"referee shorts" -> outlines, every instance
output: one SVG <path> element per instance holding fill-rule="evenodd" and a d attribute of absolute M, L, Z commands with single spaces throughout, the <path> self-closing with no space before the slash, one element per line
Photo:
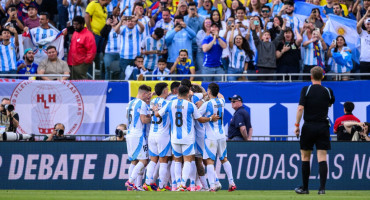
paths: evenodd
<path fill-rule="evenodd" d="M 305 122 L 302 128 L 302 131 L 300 141 L 300 149 L 303 150 L 313 150 L 313 146 L 316 145 L 316 149 L 319 150 L 329 150 L 331 149 L 330 138 L 330 133 L 328 124 L 324 122 Z"/>

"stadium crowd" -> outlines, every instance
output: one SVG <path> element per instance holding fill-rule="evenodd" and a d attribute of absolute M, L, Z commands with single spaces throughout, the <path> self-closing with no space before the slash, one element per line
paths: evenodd
<path fill-rule="evenodd" d="M 93 61 L 101 79 L 137 80 L 137 75 L 144 74 L 160 75 L 165 74 L 183 74 L 185 79 L 188 74 L 246 74 L 261 73 L 267 74 L 282 73 L 308 73 L 313 66 L 320 66 L 327 72 L 343 73 L 354 72 L 370 73 L 370 59 L 368 51 L 370 44 L 370 0 L 307 0 L 302 6 L 300 13 L 295 12 L 297 0 L 240 0 L 201 0 L 197 1 L 189 0 L 91 0 L 2 0 L 0 9 L 1 31 L 0 59 L 1 63 L 0 73 L 5 74 L 48 74 L 71 74 L 70 79 L 87 79 L 86 72 L 92 73 Z M 347 29 L 338 30 L 334 41 L 326 42 L 322 36 L 326 23 L 332 13 L 342 19 L 352 19 L 357 25 L 357 33 L 346 33 Z M 361 41 L 359 47 L 359 58 L 354 55 L 357 50 L 348 46 L 349 37 L 359 37 Z M 56 41 L 60 34 L 65 35 L 65 42 L 58 45 Z M 245 77 L 228 77 L 228 81 L 245 80 Z M 217 77 L 203 77 L 204 81 L 221 80 Z M 153 80 L 165 80 L 170 78 L 156 76 Z M 51 54 L 57 55 L 59 59 L 50 60 Z M 277 77 L 258 77 L 262 80 L 278 78 Z M 305 9 L 309 5 L 317 5 L 313 8 Z M 55 46 L 50 53 L 48 46 Z M 348 80 L 350 76 L 344 76 L 343 80 Z M 64 60 L 67 60 L 68 69 Z M 369 78 L 363 75 L 363 79 Z"/>

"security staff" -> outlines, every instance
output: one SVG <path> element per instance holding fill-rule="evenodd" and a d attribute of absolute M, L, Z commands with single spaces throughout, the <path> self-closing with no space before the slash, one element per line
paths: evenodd
<path fill-rule="evenodd" d="M 311 69 L 311 79 L 312 85 L 306 86 L 302 89 L 297 113 L 295 127 L 295 135 L 299 138 L 300 130 L 299 124 L 304 110 L 304 123 L 302 127 L 302 131 L 300 140 L 300 144 L 302 165 L 302 172 L 303 186 L 295 189 L 295 192 L 299 194 L 309 194 L 308 184 L 310 173 L 310 157 L 314 145 L 316 145 L 319 166 L 320 184 L 320 188 L 317 194 L 325 194 L 325 186 L 328 172 L 327 159 L 327 150 L 331 150 L 330 139 L 328 112 L 329 107 L 334 103 L 335 99 L 331 89 L 321 85 L 321 81 L 323 77 L 324 70 L 320 67 L 316 66 Z"/>
<path fill-rule="evenodd" d="M 248 113 L 245 109 L 243 105 L 243 101 L 242 99 L 239 95 L 235 95 L 229 98 L 232 104 L 232 108 L 236 111 L 235 112 L 229 124 L 228 135 L 228 139 L 234 141 L 249 141 L 252 139 L 252 135 L 253 131 L 250 120 L 250 117 Z"/>

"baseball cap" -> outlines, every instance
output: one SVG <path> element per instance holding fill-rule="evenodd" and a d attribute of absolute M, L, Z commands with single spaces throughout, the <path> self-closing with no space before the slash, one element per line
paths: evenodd
<path fill-rule="evenodd" d="M 230 96 L 229 99 L 230 101 L 235 100 L 241 101 L 242 102 L 243 101 L 241 97 L 240 96 L 235 94 L 235 96 L 234 94 L 231 98 Z"/>
<path fill-rule="evenodd" d="M 32 51 L 32 49 L 30 48 L 28 48 L 24 50 L 24 54 L 26 54 L 30 51 Z"/>
<path fill-rule="evenodd" d="M 38 10 L 37 6 L 32 3 L 28 5 L 30 6 L 27 7 L 27 11 L 29 8 L 36 8 L 34 9 Z"/>

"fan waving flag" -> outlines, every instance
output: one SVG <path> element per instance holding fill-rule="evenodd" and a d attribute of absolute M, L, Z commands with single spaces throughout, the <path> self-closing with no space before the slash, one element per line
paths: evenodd
<path fill-rule="evenodd" d="M 303 2 L 295 2 L 294 7 L 294 14 L 302 23 L 303 26 L 303 23 L 311 14 L 312 9 L 317 8 L 320 10 L 320 13 L 323 20 L 325 23 L 327 20 L 327 19 L 323 11 L 324 10 L 322 6 L 319 6 Z"/>
<path fill-rule="evenodd" d="M 335 15 L 331 14 L 328 14 L 329 18 L 323 31 L 324 32 L 322 36 L 324 40 L 327 44 L 331 44 L 334 39 L 339 35 L 343 36 L 345 39 L 348 47 L 351 49 L 352 53 L 352 58 L 355 62 L 359 63 L 359 57 L 360 55 L 358 47 L 359 47 L 359 37 L 357 33 L 356 27 L 357 21 Z"/>

